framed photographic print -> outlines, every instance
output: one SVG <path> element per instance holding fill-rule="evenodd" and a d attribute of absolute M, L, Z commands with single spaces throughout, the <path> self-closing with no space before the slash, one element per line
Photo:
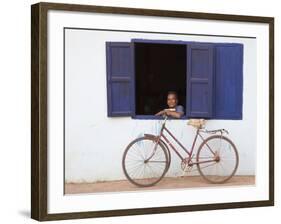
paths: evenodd
<path fill-rule="evenodd" d="M 50 220 L 146 214 L 266 206 L 274 205 L 274 18 L 266 17 L 217 14 L 176 11 L 48 3 L 32 4 L 32 47 L 31 51 L 32 63 L 32 207 L 31 217 L 39 221 Z"/>

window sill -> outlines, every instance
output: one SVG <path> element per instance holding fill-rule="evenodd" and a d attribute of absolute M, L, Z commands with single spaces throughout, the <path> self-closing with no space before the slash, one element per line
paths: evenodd
<path fill-rule="evenodd" d="M 133 119 L 151 120 L 162 120 L 165 119 L 161 116 L 149 115 L 133 115 L 132 118 Z M 168 120 L 186 120 L 189 118 L 186 116 L 184 116 L 180 118 L 175 118 L 169 117 Z"/>
<path fill-rule="evenodd" d="M 211 118 L 204 118 L 198 117 L 200 118 L 195 117 L 191 117 L 191 118 L 185 115 L 186 116 L 184 116 L 180 118 L 175 118 L 169 117 L 168 120 L 182 120 L 197 119 L 214 120 L 243 120 L 242 116 L 234 116 L 230 117 L 222 116 L 218 116 Z M 148 115 L 132 115 L 131 119 L 148 120 L 163 120 L 164 118 L 162 116 Z"/>

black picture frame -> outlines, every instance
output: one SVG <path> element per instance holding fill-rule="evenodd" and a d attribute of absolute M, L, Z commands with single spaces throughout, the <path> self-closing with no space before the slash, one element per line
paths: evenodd
<path fill-rule="evenodd" d="M 53 220 L 86 218 L 118 216 L 148 214 L 195 211 L 204 210 L 210 210 L 232 208 L 242 208 L 251 207 L 270 206 L 274 206 L 274 17 L 249 16 L 204 13 L 198 12 L 171 11 L 150 9 L 112 7 L 68 4 L 46 3 L 39 3 L 31 6 L 31 57 L 32 61 L 31 66 L 31 115 L 32 119 L 31 124 L 31 161 L 31 218 L 41 221 Z M 47 113 L 48 106 L 47 99 L 47 33 L 47 14 L 49 10 L 57 10 L 81 12 L 94 12 L 116 14 L 123 14 L 149 16 L 157 16 L 171 18 L 189 18 L 209 20 L 245 22 L 269 24 L 269 125 L 269 200 L 259 201 L 250 201 L 197 205 L 175 206 L 152 208 L 129 209 L 123 210 L 93 211 L 83 212 L 52 214 L 48 214 L 47 205 L 48 205 L 47 194 L 47 156 L 48 152 L 47 143 L 47 128 L 48 124 Z"/>

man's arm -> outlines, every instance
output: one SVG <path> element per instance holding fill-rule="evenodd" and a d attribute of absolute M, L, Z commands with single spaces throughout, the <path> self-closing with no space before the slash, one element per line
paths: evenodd
<path fill-rule="evenodd" d="M 179 105 L 173 110 L 171 110 L 167 111 L 167 115 L 171 116 L 175 118 L 181 118 L 184 114 L 184 110 L 183 106 Z"/>
<path fill-rule="evenodd" d="M 172 109 L 165 109 L 161 111 L 154 115 L 159 116 L 165 114 L 168 116 L 170 116 L 176 118 L 181 118 L 184 114 L 184 110 L 182 106 L 180 106 L 176 109 L 178 110 Z"/>
<path fill-rule="evenodd" d="M 181 117 L 183 114 L 183 112 L 171 111 L 167 110 L 166 113 L 168 116 L 171 116 L 175 118 L 181 118 Z"/>
<path fill-rule="evenodd" d="M 155 114 L 155 116 L 160 116 L 164 114 L 165 114 L 165 110 L 161 110 L 161 111 Z"/>

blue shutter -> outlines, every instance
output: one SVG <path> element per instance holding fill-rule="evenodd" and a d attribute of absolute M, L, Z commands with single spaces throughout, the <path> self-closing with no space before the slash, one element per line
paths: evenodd
<path fill-rule="evenodd" d="M 132 113 L 132 93 L 133 71 L 133 53 L 131 43 L 123 42 L 106 42 L 106 53 L 107 75 L 107 97 L 108 115 L 109 117 L 118 116 L 130 116 Z"/>
<path fill-rule="evenodd" d="M 212 109 L 213 101 L 212 103 L 213 95 L 213 44 L 203 44 L 191 43 L 187 45 L 187 114 L 189 118 L 195 117 L 202 118 L 212 118 Z"/>
<path fill-rule="evenodd" d="M 215 80 L 215 99 L 214 118 L 221 119 L 242 119 L 243 89 L 243 44 L 226 44 L 221 43 L 215 45 L 215 51 L 216 55 L 215 60 L 215 69 L 216 73 Z"/>

